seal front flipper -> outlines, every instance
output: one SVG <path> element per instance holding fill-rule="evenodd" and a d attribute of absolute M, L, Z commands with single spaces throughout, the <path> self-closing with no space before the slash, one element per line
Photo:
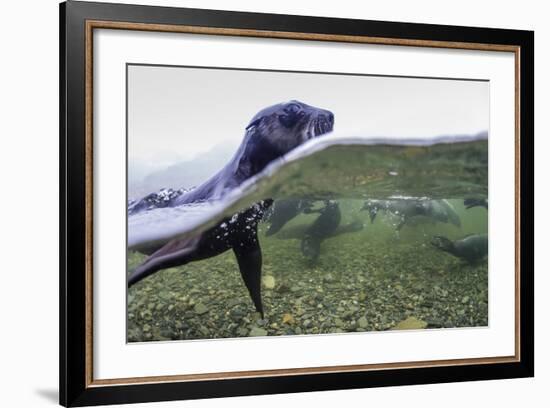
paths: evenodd
<path fill-rule="evenodd" d="M 309 235 L 306 235 L 301 242 L 301 250 L 303 255 L 311 261 L 315 262 L 319 258 L 320 254 L 320 250 L 322 238 Z"/>
<path fill-rule="evenodd" d="M 257 311 L 261 314 L 262 320 L 264 316 L 261 294 L 261 283 L 262 261 L 262 253 L 256 233 L 253 236 L 248 238 L 246 242 L 242 242 L 234 246 L 233 248 L 239 267 L 241 275 Z"/>
<path fill-rule="evenodd" d="M 132 286 L 136 283 L 156 272 L 162 269 L 183 265 L 197 259 L 199 239 L 195 238 L 189 238 L 170 241 L 151 255 L 141 264 L 134 270 L 128 278 L 128 287 Z"/>

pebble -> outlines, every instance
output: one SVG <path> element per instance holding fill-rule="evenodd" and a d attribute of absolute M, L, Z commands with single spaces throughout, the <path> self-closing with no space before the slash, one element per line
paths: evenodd
<path fill-rule="evenodd" d="M 437 264 L 427 265 L 429 260 L 417 256 L 418 244 L 413 251 L 407 249 L 409 238 L 403 236 L 393 255 L 382 261 L 376 249 L 363 249 L 344 260 L 327 251 L 314 268 L 305 266 L 294 241 L 266 241 L 264 251 L 271 254 L 286 254 L 277 263 L 265 268 L 262 282 L 264 306 L 269 320 L 255 313 L 247 291 L 241 280 L 231 253 L 186 266 L 202 273 L 190 274 L 187 280 L 181 280 L 182 269 L 173 268 L 162 274 L 156 274 L 128 292 L 128 341 L 145 341 L 223 338 L 256 336 L 351 332 L 415 327 L 403 327 L 403 320 L 414 319 L 429 328 L 486 326 L 488 305 L 486 268 L 473 269 L 457 264 L 453 258 L 437 259 Z M 129 252 L 129 269 L 133 269 L 144 257 Z M 418 261 L 413 267 L 406 259 Z M 353 234 L 347 234 L 342 239 L 352 238 Z M 229 268 L 237 273 L 228 275 Z M 295 258 L 292 254 L 292 250 L 298 253 Z M 463 274 L 453 273 L 460 269 Z"/>
<path fill-rule="evenodd" d="M 267 330 L 258 327 L 254 327 L 250 330 L 249 335 L 249 336 L 253 337 L 262 336 L 267 336 L 268 334 Z"/>
<path fill-rule="evenodd" d="M 290 291 L 291 290 L 289 286 L 285 283 L 281 283 L 277 288 L 277 292 L 282 293 L 286 293 Z"/>
<path fill-rule="evenodd" d="M 329 273 L 324 276 L 323 281 L 326 283 L 332 283 L 336 281 L 335 277 L 331 274 Z"/>
<path fill-rule="evenodd" d="M 201 315 L 208 312 L 208 309 L 204 304 L 200 303 L 196 303 L 194 307 L 194 312 L 199 315 Z"/>
<path fill-rule="evenodd" d="M 238 305 L 242 303 L 242 300 L 240 299 L 230 299 L 227 303 L 227 307 L 230 308 L 231 308 Z"/>
<path fill-rule="evenodd" d="M 368 327 L 368 322 L 365 316 L 363 316 L 357 320 L 357 323 L 360 328 L 365 329 Z"/>
<path fill-rule="evenodd" d="M 423 329 L 427 327 L 427 323 L 424 321 L 411 316 L 404 320 L 399 323 L 390 329 L 395 330 L 400 330 L 419 329 Z"/>
<path fill-rule="evenodd" d="M 262 277 L 262 283 L 265 289 L 274 289 L 276 284 L 275 279 L 274 277 L 270 275 L 265 275 L 267 276 Z"/>
<path fill-rule="evenodd" d="M 283 316 L 282 321 L 282 323 L 290 324 L 291 325 L 295 323 L 295 320 L 293 316 L 289 313 L 285 313 Z"/>

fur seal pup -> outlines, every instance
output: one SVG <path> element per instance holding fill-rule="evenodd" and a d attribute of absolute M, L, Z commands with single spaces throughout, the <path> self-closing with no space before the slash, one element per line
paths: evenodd
<path fill-rule="evenodd" d="M 434 221 L 438 221 L 444 223 L 450 223 L 458 227 L 462 226 L 460 218 L 452 206 L 445 200 L 428 200 L 410 199 L 388 200 L 373 200 L 367 200 L 361 210 L 368 210 L 371 223 L 373 223 L 376 216 L 379 211 L 389 212 L 399 217 L 399 221 L 396 227 L 398 231 L 409 221 L 414 217 L 423 216 L 428 218 Z"/>
<path fill-rule="evenodd" d="M 483 207 L 488 210 L 488 200 L 486 199 L 470 198 L 466 198 L 463 203 L 464 203 L 465 208 L 468 209 L 479 206 L 479 207 Z"/>
<path fill-rule="evenodd" d="M 487 256 L 488 250 L 488 234 L 472 234 L 458 240 L 453 241 L 443 236 L 434 236 L 430 242 L 433 246 L 454 256 L 466 260 L 469 264 L 474 264 Z"/>
<path fill-rule="evenodd" d="M 301 242 L 301 251 L 303 255 L 311 261 L 316 261 L 320 254 L 320 247 L 323 240 L 333 235 L 340 224 L 341 220 L 341 213 L 338 202 L 329 200 L 326 200 L 324 208 L 320 210 L 320 214 L 317 218 L 306 231 Z"/>
<path fill-rule="evenodd" d="M 266 236 L 270 236 L 275 234 L 280 231 L 285 224 L 302 212 L 309 213 L 313 204 L 313 202 L 309 200 L 297 199 L 282 199 L 275 201 L 268 214 L 266 217 L 266 221 L 270 224 L 266 232 Z"/>
<path fill-rule="evenodd" d="M 363 222 L 356 220 L 344 225 L 340 225 L 340 210 L 337 202 L 331 202 L 323 208 L 317 209 L 313 209 L 309 207 L 302 212 L 307 213 L 319 213 L 320 215 L 310 224 L 301 224 L 288 227 L 277 233 L 276 238 L 285 240 L 290 239 L 296 239 L 301 241 L 301 251 L 307 258 L 313 261 L 319 257 L 321 243 L 326 239 L 332 238 L 339 235 L 361 231 L 364 227 Z M 279 201 L 275 201 L 272 208 L 276 206 Z"/>
<path fill-rule="evenodd" d="M 227 165 L 205 182 L 194 189 L 184 193 L 171 202 L 171 206 L 216 200 L 262 170 L 270 163 L 308 140 L 332 131 L 334 123 L 334 115 L 329 111 L 314 107 L 295 100 L 287 103 L 277 104 L 264 109 L 257 113 L 246 127 L 244 138 L 236 153 Z M 128 287 L 162 269 L 178 266 L 218 255 L 230 249 L 234 251 L 241 275 L 257 311 L 263 315 L 260 284 L 262 259 L 261 250 L 257 236 L 257 224 L 272 203 L 272 199 L 266 199 L 241 212 L 223 220 L 217 225 L 198 236 L 184 239 L 175 239 L 167 243 L 151 255 L 131 273 L 128 279 Z"/>

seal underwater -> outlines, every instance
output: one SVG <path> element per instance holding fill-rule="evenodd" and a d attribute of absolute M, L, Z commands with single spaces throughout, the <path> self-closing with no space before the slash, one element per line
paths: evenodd
<path fill-rule="evenodd" d="M 317 213 L 321 214 L 310 224 L 299 224 L 288 227 L 277 233 L 276 238 L 285 240 L 290 239 L 296 239 L 300 240 L 302 254 L 311 261 L 316 261 L 320 254 L 321 245 L 324 240 L 335 237 L 339 235 L 361 231 L 364 227 L 363 223 L 359 220 L 353 221 L 345 225 L 341 225 L 341 212 L 338 202 L 334 201 L 327 201 L 324 207 L 317 209 L 308 208 L 302 212 L 307 213 Z M 279 203 L 275 201 L 274 206 Z"/>
<path fill-rule="evenodd" d="M 409 221 L 415 217 L 423 216 L 428 218 L 435 222 L 450 223 L 458 227 L 462 226 L 460 218 L 452 206 L 445 200 L 396 199 L 390 200 L 376 200 L 372 199 L 366 201 L 361 210 L 368 210 L 371 223 L 373 223 L 378 212 L 382 210 L 393 214 L 399 216 L 399 221 L 396 227 L 397 232 Z"/>
<path fill-rule="evenodd" d="M 219 172 L 197 187 L 180 195 L 168 205 L 175 206 L 217 200 L 245 181 L 263 170 L 267 165 L 308 140 L 332 131 L 334 123 L 334 115 L 329 111 L 314 107 L 295 100 L 287 103 L 277 104 L 264 109 L 257 113 L 246 127 L 244 138 L 233 158 Z M 261 297 L 261 284 L 262 255 L 257 235 L 257 225 L 272 203 L 272 199 L 266 199 L 239 213 L 224 219 L 215 226 L 197 236 L 189 238 L 171 240 L 153 253 L 131 273 L 128 279 L 129 287 L 160 270 L 215 256 L 232 249 L 236 257 L 241 275 L 257 311 L 263 316 L 263 307 Z"/>
<path fill-rule="evenodd" d="M 482 207 L 486 209 L 488 209 L 488 200 L 485 198 L 465 198 L 463 202 L 464 205 L 466 209 L 469 209 L 475 207 Z"/>
<path fill-rule="evenodd" d="M 311 212 L 311 209 L 313 202 L 309 200 L 295 199 L 283 199 L 275 201 L 269 213 L 266 217 L 266 221 L 270 223 L 270 224 L 266 232 L 266 236 L 270 236 L 275 234 L 280 231 L 285 224 L 302 212 L 307 213 Z"/>
<path fill-rule="evenodd" d="M 320 210 L 320 214 L 318 217 L 305 232 L 301 242 L 301 250 L 303 255 L 311 261 L 316 261 L 320 254 L 320 247 L 323 240 L 334 234 L 341 221 L 341 213 L 338 202 L 327 200 L 324 208 Z"/>
<path fill-rule="evenodd" d="M 433 236 L 431 243 L 433 246 L 454 256 L 467 261 L 468 263 L 473 264 L 483 259 L 488 253 L 488 234 L 472 234 L 458 240 L 452 241 L 445 237 L 441 236 Z"/>

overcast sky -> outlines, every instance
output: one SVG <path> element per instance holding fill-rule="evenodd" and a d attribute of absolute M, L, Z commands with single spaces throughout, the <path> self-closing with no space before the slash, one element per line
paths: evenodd
<path fill-rule="evenodd" d="M 344 135 L 426 137 L 445 134 L 476 133 L 489 128 L 489 82 L 472 81 L 296 73 L 175 67 L 141 66 L 130 65 L 128 69 L 128 155 L 130 172 L 147 173 L 196 156 L 222 143 L 237 146 L 242 139 L 246 125 L 256 112 L 269 105 L 293 99 L 330 110 L 335 114 L 335 132 Z"/>

